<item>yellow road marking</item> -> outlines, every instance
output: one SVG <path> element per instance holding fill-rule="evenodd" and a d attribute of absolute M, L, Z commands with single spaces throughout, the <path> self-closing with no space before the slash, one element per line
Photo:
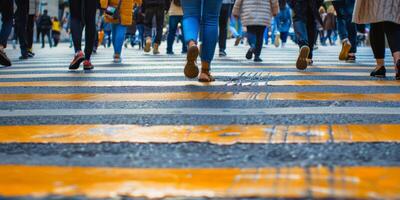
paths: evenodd
<path fill-rule="evenodd" d="M 43 197 L 51 195 L 68 196 L 85 196 L 91 198 L 111 198 L 120 196 L 153 198 L 176 197 L 236 198 L 241 197 L 280 198 L 332 198 L 379 199 L 400 199 L 400 167 L 348 167 L 329 169 L 324 167 L 302 168 L 298 167 L 286 168 L 251 168 L 243 169 L 233 168 L 205 169 L 201 168 L 195 169 L 158 169 L 75 167 L 29 166 L 8 165 L 0 167 L 0 195 L 7 197 L 25 196 L 36 197 Z"/>
<path fill-rule="evenodd" d="M 359 81 L 337 80 L 277 80 L 279 81 L 257 82 L 245 82 L 241 83 L 218 81 L 210 83 L 202 83 L 195 81 L 54 81 L 22 82 L 0 82 L 0 87 L 125 87 L 136 86 L 140 87 L 151 86 L 155 87 L 170 86 L 222 86 L 226 85 L 231 86 L 239 85 L 246 86 L 263 86 L 267 85 L 276 86 L 362 86 L 366 87 L 375 86 L 400 86 L 400 81 Z"/>
<path fill-rule="evenodd" d="M 237 143 L 256 143 L 260 144 L 275 143 L 321 143 L 332 142 L 332 137 L 334 142 L 341 143 L 370 142 L 400 142 L 400 125 L 396 124 L 386 124 L 382 125 L 309 125 L 311 126 L 303 125 L 290 126 L 282 125 L 277 126 L 265 125 L 212 125 L 190 126 L 175 126 L 171 125 L 159 126 L 117 125 L 38 125 L 16 126 L 0 126 L 0 143 L 90 143 L 113 142 L 154 143 L 202 142 L 207 142 L 215 144 L 226 145 Z"/>
<path fill-rule="evenodd" d="M 123 101 L 165 101 L 188 100 L 292 100 L 307 101 L 305 100 L 314 101 L 374 101 L 379 102 L 400 101 L 400 94 L 364 94 L 342 93 L 325 93 L 311 92 L 289 93 L 241 92 L 237 93 L 229 92 L 178 92 L 174 93 L 92 93 L 70 94 L 2 94 L 0 97 L 0 102 L 11 101 L 92 101 L 105 102 L 110 101 L 114 102 Z"/>

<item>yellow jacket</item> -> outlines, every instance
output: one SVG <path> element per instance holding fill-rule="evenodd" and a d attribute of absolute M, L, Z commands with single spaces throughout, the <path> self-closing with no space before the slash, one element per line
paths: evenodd
<path fill-rule="evenodd" d="M 116 7 L 118 6 L 119 1 L 121 1 L 120 13 L 121 21 L 109 18 L 110 17 L 105 17 L 105 21 L 108 23 L 120 23 L 123 25 L 128 26 L 132 24 L 132 22 L 133 8 L 135 3 L 137 4 L 141 4 L 142 0 L 100 0 L 101 6 L 101 8 L 106 9 L 108 6 L 109 5 Z"/>
<path fill-rule="evenodd" d="M 57 31 L 60 32 L 60 22 L 58 21 L 52 21 L 52 29 L 53 31 Z"/>

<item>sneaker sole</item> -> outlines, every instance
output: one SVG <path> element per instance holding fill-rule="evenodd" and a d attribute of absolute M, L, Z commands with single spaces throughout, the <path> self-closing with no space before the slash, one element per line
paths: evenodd
<path fill-rule="evenodd" d="M 339 60 L 344 61 L 342 60 L 346 60 L 349 52 L 351 48 L 351 45 L 346 42 L 342 45 L 342 47 L 341 51 L 339 55 Z"/>
<path fill-rule="evenodd" d="M 184 73 L 186 77 L 191 78 L 195 78 L 198 76 L 199 72 L 199 70 L 195 63 L 199 54 L 199 49 L 196 47 L 198 46 L 192 46 L 188 49 L 187 58 L 187 62 L 184 69 Z"/>
<path fill-rule="evenodd" d="M 70 70 L 74 70 L 78 69 L 80 65 L 84 60 L 83 56 L 82 58 L 78 59 L 76 62 L 72 63 L 71 64 L 69 67 Z"/>
<path fill-rule="evenodd" d="M 4 66 L 8 67 L 12 65 L 11 62 L 5 55 L 1 54 L 0 55 L 0 64 Z"/>
<path fill-rule="evenodd" d="M 151 50 L 151 42 L 147 42 L 147 40 L 144 48 L 145 53 L 146 52 L 150 52 Z"/>
<path fill-rule="evenodd" d="M 85 72 L 86 71 L 93 70 L 95 68 L 93 66 L 89 68 L 88 67 L 84 67 Z"/>
<path fill-rule="evenodd" d="M 302 47 L 300 50 L 300 51 L 296 64 L 296 68 L 300 70 L 305 70 L 307 67 L 308 66 L 307 59 L 310 52 L 310 48 L 308 47 Z"/>

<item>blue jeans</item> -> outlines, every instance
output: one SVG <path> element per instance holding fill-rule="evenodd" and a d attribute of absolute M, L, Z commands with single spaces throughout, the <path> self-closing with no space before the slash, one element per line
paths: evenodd
<path fill-rule="evenodd" d="M 182 0 L 182 6 L 184 14 L 183 19 L 183 27 L 185 36 L 185 42 L 187 43 L 191 41 L 198 41 L 199 33 L 201 33 L 200 40 L 202 41 L 201 58 L 202 61 L 210 63 L 213 59 L 215 51 L 216 44 L 218 40 L 218 29 L 219 15 L 221 8 L 222 0 Z"/>
<path fill-rule="evenodd" d="M 120 24 L 112 24 L 112 42 L 114 49 L 114 54 L 121 54 L 123 44 L 125 39 L 126 29 L 127 29 L 126 26 L 124 26 Z"/>
<path fill-rule="evenodd" d="M 167 38 L 167 51 L 168 53 L 172 53 L 173 51 L 173 44 L 175 40 L 176 33 L 178 26 L 179 23 L 182 22 L 183 17 L 181 16 L 170 16 L 169 19 L 169 30 Z M 182 41 L 182 52 L 186 52 L 187 50 L 187 46 L 186 46 L 184 41 Z M 182 33 L 183 35 L 185 34 L 183 33 Z"/>
<path fill-rule="evenodd" d="M 353 11 L 355 3 L 355 0 L 340 0 L 336 1 L 332 1 L 333 5 L 336 10 L 337 14 L 337 23 L 340 40 L 349 39 L 350 43 L 351 43 L 352 47 L 350 50 L 350 53 L 356 53 L 357 49 L 357 35 L 356 24 L 352 23 L 352 19 Z"/>
<path fill-rule="evenodd" d="M 229 26 L 230 31 L 235 38 L 240 37 L 242 37 L 242 25 L 240 19 L 236 20 L 232 15 L 230 18 L 230 28 Z"/>
<path fill-rule="evenodd" d="M 1 0 L 2 4 L 0 8 L 0 12 L 2 16 L 2 24 L 0 34 L 0 45 L 1 45 L 5 48 L 7 44 L 7 40 L 10 34 L 12 29 L 13 19 L 13 9 L 14 5 L 12 0 L 4 0 L 6 1 L 2 1 Z"/>

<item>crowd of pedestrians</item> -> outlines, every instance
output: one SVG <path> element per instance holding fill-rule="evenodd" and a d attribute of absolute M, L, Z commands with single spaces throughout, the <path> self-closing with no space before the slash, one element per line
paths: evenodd
<path fill-rule="evenodd" d="M 46 36 L 50 47 L 56 47 L 61 39 L 63 29 L 70 37 L 71 45 L 74 49 L 75 55 L 69 67 L 70 71 L 78 69 L 83 62 L 83 70 L 90 70 L 94 68 L 91 62 L 91 55 L 96 52 L 98 46 L 113 47 L 114 53 L 112 57 L 114 63 L 121 63 L 123 46 L 137 46 L 145 52 L 151 52 L 155 55 L 160 54 L 160 46 L 162 41 L 166 40 L 166 54 L 174 55 L 173 46 L 176 40 L 182 43 L 181 53 L 186 55 L 186 63 L 183 67 L 184 74 L 189 78 L 197 78 L 202 82 L 210 82 L 215 80 L 210 71 L 216 48 L 218 43 L 218 56 L 223 57 L 228 55 L 226 42 L 228 38 L 235 38 L 235 46 L 248 43 L 249 47 L 243 54 L 245 58 L 252 59 L 256 62 L 262 62 L 261 56 L 263 44 L 273 44 L 277 47 L 285 47 L 289 38 L 299 46 L 296 68 L 302 70 L 313 64 L 314 51 L 319 46 L 336 45 L 339 37 L 341 48 L 337 58 L 342 61 L 356 62 L 357 47 L 363 39 L 368 38 L 376 60 L 376 67 L 370 74 L 375 77 L 386 77 L 386 69 L 384 65 L 386 37 L 391 51 L 396 72 L 395 78 L 400 80 L 400 0 L 234 0 L 69 0 L 69 11 L 63 19 L 49 16 L 47 10 L 40 13 L 38 7 L 39 0 L 0 0 L 0 8 L 2 23 L 0 35 L 0 64 L 6 66 L 12 65 L 4 50 L 7 46 L 7 41 L 14 24 L 15 36 L 19 43 L 21 53 L 20 60 L 28 59 L 35 55 L 32 48 L 35 23 L 37 30 L 37 42 L 41 34 L 42 49 L 45 45 Z M 369 30 L 369 37 L 364 37 L 365 29 Z M 83 35 L 86 47 L 82 50 Z M 199 56 L 201 61 L 199 67 L 197 61 Z"/>

